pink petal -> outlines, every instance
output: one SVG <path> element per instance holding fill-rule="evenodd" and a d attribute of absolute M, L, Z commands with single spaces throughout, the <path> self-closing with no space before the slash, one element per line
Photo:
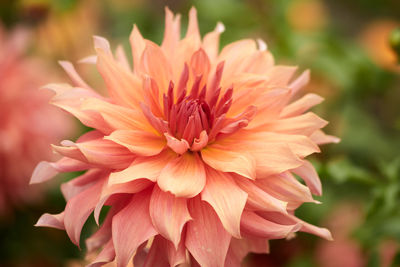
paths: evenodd
<path fill-rule="evenodd" d="M 109 240 L 102 250 L 97 256 L 93 262 L 92 262 L 88 265 L 85 267 L 99 267 L 114 260 L 115 258 L 115 252 L 112 240 Z"/>
<path fill-rule="evenodd" d="M 203 189 L 205 185 L 206 181 L 206 177 L 203 163 L 202 162 L 197 153 L 186 153 L 170 161 L 163 169 L 160 175 L 157 180 L 158 185 L 163 191 L 167 192 L 169 191 L 177 197 L 193 197 L 200 193 Z"/>
<path fill-rule="evenodd" d="M 269 78 L 269 86 L 284 87 L 286 87 L 293 76 L 297 69 L 297 67 L 289 66 L 285 66 L 281 65 L 283 66 L 275 66 L 269 69 L 268 70 L 266 74 Z"/>
<path fill-rule="evenodd" d="M 193 7 L 192 7 L 189 12 L 189 20 L 188 27 L 185 38 L 191 37 L 195 39 L 197 41 L 195 42 L 200 42 L 200 33 L 198 25 L 197 14 L 197 10 Z"/>
<path fill-rule="evenodd" d="M 316 227 L 316 226 L 310 224 L 303 221 L 291 214 L 283 214 L 272 212 L 263 212 L 259 214 L 264 218 L 273 222 L 280 223 L 288 225 L 299 224 L 301 225 L 300 231 L 310 233 L 321 237 L 328 240 L 333 240 L 332 236 L 329 230 L 325 228 Z"/>
<path fill-rule="evenodd" d="M 297 79 L 292 82 L 289 86 L 292 90 L 292 95 L 296 95 L 299 91 L 302 88 L 307 84 L 309 83 L 310 77 L 310 72 L 311 71 L 307 70 L 303 72 Z"/>
<path fill-rule="evenodd" d="M 160 174 L 162 169 L 173 159 L 177 156 L 172 151 L 166 150 L 161 153 L 157 155 L 150 157 L 137 157 L 132 163 L 129 167 L 119 172 L 115 172 L 111 173 L 109 180 L 109 185 L 128 182 L 137 179 L 144 178 L 154 182 L 156 181 Z"/>
<path fill-rule="evenodd" d="M 183 228 L 187 221 L 189 221 L 191 218 L 187 208 L 187 200 L 184 198 L 178 198 L 171 194 L 167 192 L 162 191 L 158 186 L 154 186 L 150 202 L 150 215 L 155 229 L 164 237 L 172 242 L 177 249 L 180 241 Z"/>
<path fill-rule="evenodd" d="M 187 141 L 184 139 L 179 140 L 167 133 L 164 134 L 167 140 L 167 144 L 175 153 L 180 154 L 184 154 L 189 148 L 190 147 Z"/>
<path fill-rule="evenodd" d="M 37 227 L 50 227 L 63 230 L 65 229 L 64 222 L 64 217 L 65 215 L 63 211 L 62 213 L 58 214 L 52 214 L 46 213 L 41 216 L 35 225 Z"/>
<path fill-rule="evenodd" d="M 159 235 L 157 235 L 154 239 L 151 247 L 146 259 L 145 263 L 143 267 L 164 266 L 177 266 L 186 262 L 186 249 L 183 242 L 180 243 L 178 249 L 175 249 L 174 245 L 170 242 Z"/>
<path fill-rule="evenodd" d="M 208 202 L 213 207 L 225 229 L 233 236 L 240 238 L 240 221 L 243 210 L 247 200 L 247 193 L 238 187 L 229 174 L 218 171 L 208 167 L 206 173 L 207 177 L 207 181 L 203 191 L 202 190 L 201 196 L 202 200 Z"/>
<path fill-rule="evenodd" d="M 108 202 L 113 199 L 112 197 L 116 198 L 116 203 L 123 201 L 125 196 L 128 194 L 133 194 L 141 191 L 154 184 L 145 179 L 138 179 L 136 180 L 125 183 L 116 184 L 104 186 L 99 200 L 95 208 L 94 213 L 95 220 L 98 225 L 99 223 L 99 218 L 102 207 Z"/>
<path fill-rule="evenodd" d="M 241 229 L 244 235 L 249 235 L 253 237 L 260 237 L 270 239 L 278 239 L 287 237 L 290 233 L 295 232 L 299 230 L 302 224 L 287 225 L 283 225 L 272 222 L 265 219 L 258 215 L 254 212 L 244 211 L 242 216 L 241 225 Z"/>
<path fill-rule="evenodd" d="M 240 188 L 245 191 L 248 195 L 248 204 L 260 210 L 275 211 L 286 213 L 287 203 L 279 199 L 272 196 L 257 186 L 255 182 L 245 178 L 237 175 L 235 177 L 235 181 Z M 259 179 L 255 180 L 258 181 Z"/>
<path fill-rule="evenodd" d="M 41 183 L 49 180 L 59 173 L 57 169 L 52 166 L 52 163 L 45 161 L 41 161 L 35 168 L 33 172 L 30 180 L 30 184 L 32 184 Z"/>
<path fill-rule="evenodd" d="M 225 172 L 234 172 L 243 176 L 247 177 L 251 179 L 255 179 L 256 175 L 256 162 L 254 158 L 250 154 L 245 152 L 241 153 L 226 149 L 226 147 L 219 146 L 215 145 L 209 145 L 201 151 L 203 161 L 215 169 Z"/>
<path fill-rule="evenodd" d="M 112 236 L 116 254 L 117 264 L 118 267 L 125 267 L 130 259 L 141 244 L 153 236 L 157 234 L 156 230 L 152 227 L 151 219 L 149 213 L 150 191 L 148 190 L 135 194 L 129 204 L 117 214 L 114 216 L 112 224 Z"/>
<path fill-rule="evenodd" d="M 75 86 L 79 87 L 86 88 L 90 89 L 90 87 L 80 76 L 77 72 L 72 63 L 68 61 L 59 61 L 59 63 L 71 79 L 73 82 Z"/>
<path fill-rule="evenodd" d="M 319 145 L 333 143 L 338 143 L 340 142 L 340 138 L 334 136 L 328 135 L 326 135 L 323 131 L 319 130 L 317 130 L 310 136 L 311 140 L 312 140 L 317 144 Z"/>
<path fill-rule="evenodd" d="M 97 169 L 91 169 L 87 171 L 87 172 L 80 176 L 75 178 L 68 182 L 61 185 L 61 190 L 64 197 L 67 201 L 71 199 L 75 196 L 94 184 L 98 181 L 99 177 L 103 177 L 107 175 L 107 174 L 108 173 L 103 170 Z"/>
<path fill-rule="evenodd" d="M 288 202 L 288 209 L 292 210 L 296 208 L 304 202 L 315 202 L 313 199 L 309 188 L 300 183 L 296 178 L 289 174 L 283 174 L 279 175 L 266 177 L 265 179 L 258 179 L 255 183 L 258 187 L 267 193 L 283 201 Z"/>
<path fill-rule="evenodd" d="M 311 163 L 305 160 L 303 165 L 293 170 L 293 172 L 301 177 L 305 182 L 310 189 L 313 194 L 318 195 L 322 195 L 322 187 L 321 182 L 317 173 L 315 169 Z"/>
<path fill-rule="evenodd" d="M 64 222 L 66 231 L 72 242 L 79 247 L 79 243 L 80 235 L 82 228 L 85 222 L 94 209 L 96 204 L 99 199 L 101 191 L 105 181 L 105 179 L 100 179 L 103 177 L 99 177 L 99 181 L 94 185 L 88 188 L 72 198 L 67 202 L 65 210 L 65 215 Z"/>
<path fill-rule="evenodd" d="M 223 266 L 224 264 L 231 238 L 230 234 L 226 232 L 217 215 L 209 204 L 200 200 L 200 198 L 195 198 L 189 201 L 189 210 L 194 220 L 188 222 L 186 240 L 185 245 L 191 254 L 199 264 L 201 266 Z"/>
<path fill-rule="evenodd" d="M 129 149 L 133 153 L 142 156 L 151 156 L 159 154 L 163 150 L 166 145 L 165 139 L 164 139 L 159 136 L 149 132 L 132 130 L 116 130 L 110 135 L 103 138 L 112 141 Z"/>

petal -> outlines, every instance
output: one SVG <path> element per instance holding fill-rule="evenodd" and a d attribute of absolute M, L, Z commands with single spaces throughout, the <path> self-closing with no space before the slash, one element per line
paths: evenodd
<path fill-rule="evenodd" d="M 295 178 L 289 174 L 284 173 L 284 174 L 266 177 L 265 179 L 258 179 L 255 183 L 258 187 L 264 191 L 272 196 L 288 203 L 288 209 L 292 210 L 295 209 L 303 203 L 306 202 L 315 202 L 312 197 L 311 193 L 308 187 L 307 187 L 302 184 Z"/>
<path fill-rule="evenodd" d="M 141 94 L 142 85 L 141 80 L 135 76 L 128 70 L 122 65 L 115 61 L 113 57 L 101 49 L 98 48 L 97 51 L 98 56 L 97 63 L 97 68 L 103 79 L 107 87 L 109 93 L 112 98 L 119 104 L 126 106 L 126 107 L 137 108 L 139 103 L 142 101 L 142 92 Z"/>
<path fill-rule="evenodd" d="M 178 198 L 171 194 L 167 192 L 162 191 L 158 186 L 154 186 L 154 187 L 150 201 L 150 215 L 155 229 L 164 237 L 172 242 L 177 249 L 179 243 L 181 239 L 181 235 L 183 228 L 187 221 L 191 219 L 187 206 L 187 200 L 184 198 Z"/>
<path fill-rule="evenodd" d="M 289 86 L 292 90 L 292 95 L 294 95 L 303 87 L 309 82 L 310 78 L 310 72 L 311 71 L 307 70 L 303 72 L 297 79 L 292 82 Z"/>
<path fill-rule="evenodd" d="M 315 169 L 311 163 L 305 160 L 303 165 L 295 169 L 293 169 L 293 172 L 298 175 L 304 180 L 306 184 L 310 189 L 313 194 L 321 196 L 322 194 L 322 187 L 321 182 Z"/>
<path fill-rule="evenodd" d="M 163 168 L 157 180 L 158 185 L 163 191 L 168 192 L 168 191 L 178 197 L 193 197 L 200 193 L 203 189 L 206 182 L 206 178 L 204 166 L 197 153 L 186 153 L 170 161 L 164 168 Z"/>
<path fill-rule="evenodd" d="M 68 182 L 61 185 L 61 190 L 64 197 L 67 201 L 71 199 L 75 196 L 94 184 L 98 181 L 99 177 L 103 177 L 107 175 L 107 174 L 108 173 L 103 170 L 95 169 L 90 169 L 84 174 L 80 176 L 75 178 Z"/>
<path fill-rule="evenodd" d="M 107 168 L 116 168 L 114 169 L 126 168 L 134 160 L 134 156 L 129 150 L 124 147 L 117 144 L 111 141 L 103 139 L 97 139 L 86 142 L 79 142 L 74 144 L 85 157 L 88 162 L 106 167 Z"/>
<path fill-rule="evenodd" d="M 275 211 L 286 213 L 287 203 L 278 199 L 264 191 L 260 188 L 252 181 L 243 177 L 236 175 L 235 177 L 235 181 L 240 188 L 245 191 L 248 195 L 248 204 L 260 210 Z M 255 180 L 258 181 L 259 179 Z"/>
<path fill-rule="evenodd" d="M 102 250 L 97 256 L 93 262 L 92 262 L 88 265 L 85 267 L 99 267 L 114 260 L 115 256 L 115 252 L 112 240 L 109 240 L 109 241 L 104 247 Z"/>
<path fill-rule="evenodd" d="M 174 14 L 167 8 L 169 7 L 165 7 L 165 25 L 164 38 L 161 46 L 166 56 L 170 59 L 174 58 L 173 57 L 173 53 L 175 53 L 175 50 L 178 45 L 180 38 L 180 16 L 179 14 L 174 17 Z"/>
<path fill-rule="evenodd" d="M 90 85 L 89 87 L 87 84 L 80 76 L 77 72 L 72 63 L 67 61 L 59 61 L 59 63 L 65 71 L 69 76 L 73 82 L 75 86 L 79 87 L 86 88 L 90 89 Z"/>
<path fill-rule="evenodd" d="M 207 182 L 201 194 L 201 199 L 209 203 L 214 209 L 226 230 L 234 237 L 240 238 L 240 221 L 243 210 L 247 200 L 247 193 L 237 186 L 230 174 L 217 171 L 211 168 L 206 169 Z"/>
<path fill-rule="evenodd" d="M 172 75 L 172 71 L 171 66 L 164 53 L 160 47 L 155 44 L 150 42 L 146 42 L 146 47 L 144 50 L 140 60 L 140 69 L 141 73 L 149 76 L 155 80 L 162 93 L 168 90 L 169 85 Z"/>
<path fill-rule="evenodd" d="M 129 149 L 133 153 L 142 156 L 152 156 L 158 154 L 163 150 L 166 145 L 165 139 L 164 139 L 159 136 L 149 132 L 132 130 L 115 130 L 111 135 L 103 137 L 104 139 L 112 141 Z"/>
<path fill-rule="evenodd" d="M 267 239 L 261 238 L 248 238 L 238 239 L 232 238 L 230 245 L 225 263 L 225 267 L 237 266 L 240 267 L 242 261 L 249 252 L 257 253 L 262 254 L 269 253 L 269 244 Z"/>
<path fill-rule="evenodd" d="M 285 107 L 282 111 L 280 116 L 283 118 L 287 117 L 296 116 L 301 114 L 309 109 L 314 106 L 320 103 L 324 100 L 323 98 L 315 94 L 306 94 L 306 95 L 292 103 Z"/>
<path fill-rule="evenodd" d="M 313 113 L 309 112 L 302 115 L 294 117 L 282 119 L 267 123 L 262 126 L 262 130 L 270 131 L 275 132 L 290 134 L 296 134 L 309 136 L 315 132 L 315 131 L 320 129 L 326 126 L 327 122 Z"/>
<path fill-rule="evenodd" d="M 221 146 L 213 145 L 209 145 L 201 151 L 203 161 L 215 169 L 225 172 L 234 172 L 243 176 L 247 177 L 251 179 L 255 179 L 256 175 L 256 162 L 254 158 L 250 154 L 245 152 L 241 153 L 229 150 Z"/>
<path fill-rule="evenodd" d="M 151 247 L 146 259 L 145 263 L 142 267 L 165 266 L 177 266 L 186 262 L 186 249 L 183 242 L 180 243 L 178 249 L 175 249 L 174 245 L 170 242 L 159 235 L 157 235 L 152 243 Z"/>
<path fill-rule="evenodd" d="M 323 132 L 320 130 L 316 130 L 310 137 L 310 139 L 319 145 L 331 143 L 338 143 L 340 142 L 340 138 L 334 136 L 328 135 L 327 135 Z"/>
<path fill-rule="evenodd" d="M 192 37 L 199 43 L 201 38 L 200 35 L 199 26 L 198 28 L 197 10 L 193 7 L 192 7 L 189 12 L 189 20 L 188 27 L 185 38 Z"/>
<path fill-rule="evenodd" d="M 200 200 L 200 198 L 195 198 L 189 201 L 189 210 L 194 220 L 188 222 L 187 229 L 186 240 L 185 245 L 191 254 L 199 264 L 201 266 L 223 266 L 224 264 L 231 238 L 230 234 L 226 232 L 217 215 L 209 204 Z"/>
<path fill-rule="evenodd" d="M 58 214 L 52 214 L 46 213 L 41 216 L 35 225 L 37 227 L 50 227 L 63 230 L 65 229 L 64 222 L 64 217 L 65 215 L 63 211 L 62 213 Z"/>
<path fill-rule="evenodd" d="M 81 109 L 84 111 L 90 111 L 98 113 L 109 126 L 114 130 L 142 130 L 150 132 L 155 132 L 148 122 L 144 115 L 140 110 L 136 110 L 113 104 L 97 99 L 92 98 L 86 100 L 82 102 Z"/>
<path fill-rule="evenodd" d="M 153 236 L 157 234 L 156 230 L 152 227 L 151 219 L 149 213 L 150 191 L 147 190 L 136 194 L 134 196 L 127 206 L 114 216 L 112 223 L 112 236 L 116 254 L 117 264 L 118 267 L 125 267 L 130 259 L 141 244 Z"/>
<path fill-rule="evenodd" d="M 52 163 L 45 161 L 41 161 L 35 168 L 33 172 L 30 180 L 30 184 L 32 184 L 41 183 L 49 180 L 59 173 L 55 168 L 51 165 Z"/>
<path fill-rule="evenodd" d="M 72 242 L 78 246 L 79 246 L 80 233 L 85 222 L 94 209 L 96 204 L 99 199 L 102 188 L 104 184 L 105 180 L 99 177 L 99 181 L 94 185 L 88 188 L 72 198 L 67 202 L 65 210 L 65 215 L 64 222 L 66 231 Z"/>
<path fill-rule="evenodd" d="M 141 191 L 154 184 L 145 179 L 138 179 L 136 180 L 125 183 L 116 184 L 103 187 L 100 198 L 95 208 L 94 213 L 94 217 L 97 224 L 99 224 L 99 218 L 102 207 L 112 200 L 114 202 L 123 202 L 125 197 L 129 194 L 133 194 Z"/>
<path fill-rule="evenodd" d="M 187 141 L 184 139 L 179 140 L 167 133 L 164 134 L 167 140 L 167 144 L 175 153 L 180 154 L 184 154 L 189 148 L 190 147 Z"/>
<path fill-rule="evenodd" d="M 133 65 L 135 73 L 138 74 L 140 62 L 140 59 L 145 48 L 146 44 L 145 40 L 142 36 L 139 30 L 135 24 L 131 33 L 129 39 L 132 51 L 133 61 Z"/>
<path fill-rule="evenodd" d="M 297 67 L 289 66 L 275 66 L 267 70 L 269 71 L 265 74 L 269 77 L 269 86 L 284 87 L 286 87 L 293 76 L 297 69 Z"/>
<path fill-rule="evenodd" d="M 325 228 L 316 227 L 316 226 L 307 223 L 303 221 L 291 214 L 283 214 L 272 212 L 263 212 L 259 214 L 264 218 L 270 221 L 282 224 L 291 225 L 296 224 L 300 224 L 301 226 L 300 231 L 305 232 L 307 232 L 321 237 L 328 240 L 333 240 L 332 236 L 329 230 Z"/>
<path fill-rule="evenodd" d="M 209 58 L 213 61 L 217 59 L 219 48 L 219 44 L 220 34 L 224 32 L 225 28 L 224 26 L 220 21 L 216 26 L 215 30 L 211 32 L 206 34 L 203 39 L 203 42 L 202 47 L 206 52 Z"/>
<path fill-rule="evenodd" d="M 260 237 L 270 239 L 278 239 L 287 237 L 290 233 L 295 232 L 299 230 L 302 224 L 287 225 L 283 225 L 272 222 L 265 219 L 258 215 L 254 212 L 244 211 L 242 216 L 241 227 L 242 231 L 244 235 L 249 235 L 253 237 Z"/>
<path fill-rule="evenodd" d="M 171 151 L 166 150 L 161 153 L 157 155 L 150 157 L 137 157 L 132 163 L 129 167 L 119 172 L 114 172 L 110 174 L 109 185 L 123 183 L 135 180 L 136 179 L 144 178 L 154 182 L 156 181 L 160 174 L 162 169 L 173 159 L 177 156 Z"/>

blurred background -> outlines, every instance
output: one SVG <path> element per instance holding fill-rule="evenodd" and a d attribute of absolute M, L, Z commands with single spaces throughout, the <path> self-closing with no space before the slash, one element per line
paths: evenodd
<path fill-rule="evenodd" d="M 271 241 L 271 255 L 248 255 L 244 266 L 350 266 L 400 266 L 400 67 L 398 63 L 400 51 L 400 31 L 394 31 L 400 24 L 400 1 L 396 0 L 197 0 L 99 0 L 1 0 L 0 5 L 0 266 L 82 266 L 85 249 L 80 250 L 71 243 L 64 231 L 33 227 L 42 212 L 57 213 L 64 209 L 65 203 L 58 186 L 75 175 L 62 176 L 42 187 L 27 187 L 30 175 L 37 161 L 51 158 L 50 143 L 56 143 L 63 139 L 73 139 L 88 130 L 75 121 L 47 105 L 49 96 L 37 88 L 47 83 L 69 81 L 57 64 L 57 60 L 69 60 L 75 63 L 84 57 L 93 54 L 92 35 L 100 35 L 109 39 L 114 48 L 121 43 L 129 54 L 128 37 L 134 23 L 138 25 L 144 37 L 161 43 L 164 24 L 164 6 L 169 6 L 174 12 L 182 14 L 184 26 L 189 8 L 194 5 L 198 10 L 199 22 L 202 34 L 212 30 L 219 20 L 227 27 L 221 38 L 222 45 L 241 38 L 263 38 L 279 64 L 299 65 L 300 70 L 311 69 L 312 79 L 306 90 L 317 93 L 325 98 L 325 102 L 314 109 L 316 113 L 330 122 L 325 131 L 342 139 L 341 144 L 322 146 L 322 153 L 311 157 L 322 179 L 324 193 L 320 200 L 323 205 L 305 204 L 295 213 L 301 218 L 311 223 L 327 227 L 332 231 L 335 241 L 329 242 L 301 232 L 294 239 Z M 77 64 L 80 71 L 93 84 L 98 83 L 99 77 L 89 66 Z M 84 228 L 82 240 L 96 227 L 92 217 Z"/>

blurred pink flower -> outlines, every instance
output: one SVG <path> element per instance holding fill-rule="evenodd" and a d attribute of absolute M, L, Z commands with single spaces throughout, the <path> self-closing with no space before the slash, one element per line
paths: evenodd
<path fill-rule="evenodd" d="M 36 164 L 44 158 L 50 159 L 52 154 L 48 145 L 59 140 L 63 134 L 67 134 L 71 126 L 69 118 L 60 111 L 48 104 L 50 97 L 47 91 L 39 91 L 40 86 L 44 85 L 46 77 L 49 73 L 49 69 L 45 67 L 42 63 L 30 58 L 23 58 L 23 51 L 28 40 L 27 32 L 19 28 L 8 36 L 0 24 L 0 155 L 0 216 L 22 202 L 33 201 L 38 196 L 35 188 L 29 187 L 29 179 Z"/>
<path fill-rule="evenodd" d="M 205 266 L 237 266 L 248 252 L 268 253 L 268 240 L 284 238 L 299 230 L 331 239 L 330 231 L 305 223 L 294 216 L 294 210 L 304 202 L 314 202 L 312 194 L 321 195 L 321 183 L 312 165 L 303 158 L 320 150 L 316 144 L 338 142 L 337 138 L 325 135 L 320 129 L 328 123 L 307 110 L 322 101 L 321 97 L 311 93 L 293 102 L 290 101 L 309 80 L 309 71 L 305 72 L 292 82 L 296 67 L 274 65 L 274 60 L 265 43 L 246 39 L 229 44 L 219 53 L 219 37 L 225 28 L 220 24 L 201 40 L 198 28 L 196 10 L 190 10 L 188 30 L 185 37 L 180 41 L 180 15 L 174 16 L 167 8 L 165 34 L 161 47 L 143 38 L 135 25 L 130 37 L 134 69 L 131 69 L 123 50 L 119 46 L 114 57 L 107 41 L 99 37 L 94 37 L 97 56 L 84 60 L 95 63 L 106 84 L 110 97 L 100 96 L 85 83 L 69 62 L 61 63 L 75 85 L 53 84 L 46 86 L 56 93 L 52 103 L 68 111 L 94 130 L 80 137 L 77 142 L 64 141 L 53 149 L 65 157 L 55 163 L 41 162 L 32 175 L 32 184 L 51 179 L 54 173 L 87 170 L 84 174 L 63 185 L 61 189 L 67 201 L 65 211 L 57 215 L 44 214 L 36 225 L 65 229 L 72 241 L 79 246 L 81 228 L 93 210 L 97 223 L 103 205 L 111 207 L 99 230 L 85 242 L 89 252 L 102 247 L 102 251 L 93 262 L 93 266 L 116 260 L 117 266 L 126 266 L 133 257 L 135 266 L 173 266 L 182 263 Z M 293 173 L 299 175 L 305 181 L 306 187 L 294 177 Z"/>

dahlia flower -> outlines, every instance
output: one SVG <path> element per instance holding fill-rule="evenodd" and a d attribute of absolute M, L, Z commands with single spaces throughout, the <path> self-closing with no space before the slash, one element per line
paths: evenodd
<path fill-rule="evenodd" d="M 28 34 L 24 30 L 18 29 L 8 35 L 0 24 L 0 156 L 0 215 L 5 215 L 16 206 L 33 201 L 38 197 L 38 188 L 29 188 L 29 179 L 34 168 L 44 157 L 50 159 L 52 154 L 49 145 L 54 142 L 59 141 L 71 126 L 69 118 L 59 110 L 54 107 L 48 105 L 50 95 L 46 92 L 41 92 L 37 89 L 44 84 L 48 70 L 42 63 L 34 59 L 22 56 L 28 40 Z"/>
<path fill-rule="evenodd" d="M 313 167 L 304 157 L 319 151 L 318 144 L 337 142 L 336 138 L 326 135 L 320 129 L 328 123 L 307 110 L 322 101 L 321 97 L 311 93 L 294 101 L 290 101 L 309 79 L 308 70 L 292 81 L 296 67 L 276 65 L 264 42 L 247 39 L 229 44 L 219 52 L 219 38 L 224 29 L 221 23 L 202 39 L 199 33 L 195 8 L 190 10 L 188 29 L 184 38 L 180 40 L 180 17 L 166 9 L 165 35 L 161 46 L 143 38 L 135 25 L 130 36 L 133 59 L 133 70 L 122 49 L 118 48 L 114 57 L 107 40 L 94 36 L 96 55 L 85 60 L 94 63 L 105 82 L 109 96 L 100 96 L 78 75 L 71 63 L 61 62 L 74 84 L 51 84 L 46 87 L 56 93 L 52 103 L 68 111 L 93 130 L 80 137 L 76 142 L 64 141 L 52 148 L 65 157 L 56 162 L 41 162 L 32 175 L 32 184 L 48 180 L 56 173 L 87 170 L 84 174 L 62 185 L 61 189 L 67 201 L 65 211 L 57 215 L 44 214 L 36 225 L 65 229 L 72 242 L 79 246 L 81 229 L 92 211 L 97 223 L 103 206 L 111 207 L 98 231 L 85 241 L 89 252 L 102 249 L 91 266 L 97 266 L 115 260 L 118 267 L 126 266 L 132 260 L 135 266 L 174 266 L 184 263 L 203 266 L 237 266 L 248 252 L 268 253 L 268 240 L 288 237 L 297 231 L 309 232 L 331 240 L 330 231 L 309 224 L 295 217 L 294 212 L 303 202 L 314 202 L 312 194 L 321 195 L 321 183 Z M 294 175 L 300 176 L 304 181 L 304 186 Z"/>

